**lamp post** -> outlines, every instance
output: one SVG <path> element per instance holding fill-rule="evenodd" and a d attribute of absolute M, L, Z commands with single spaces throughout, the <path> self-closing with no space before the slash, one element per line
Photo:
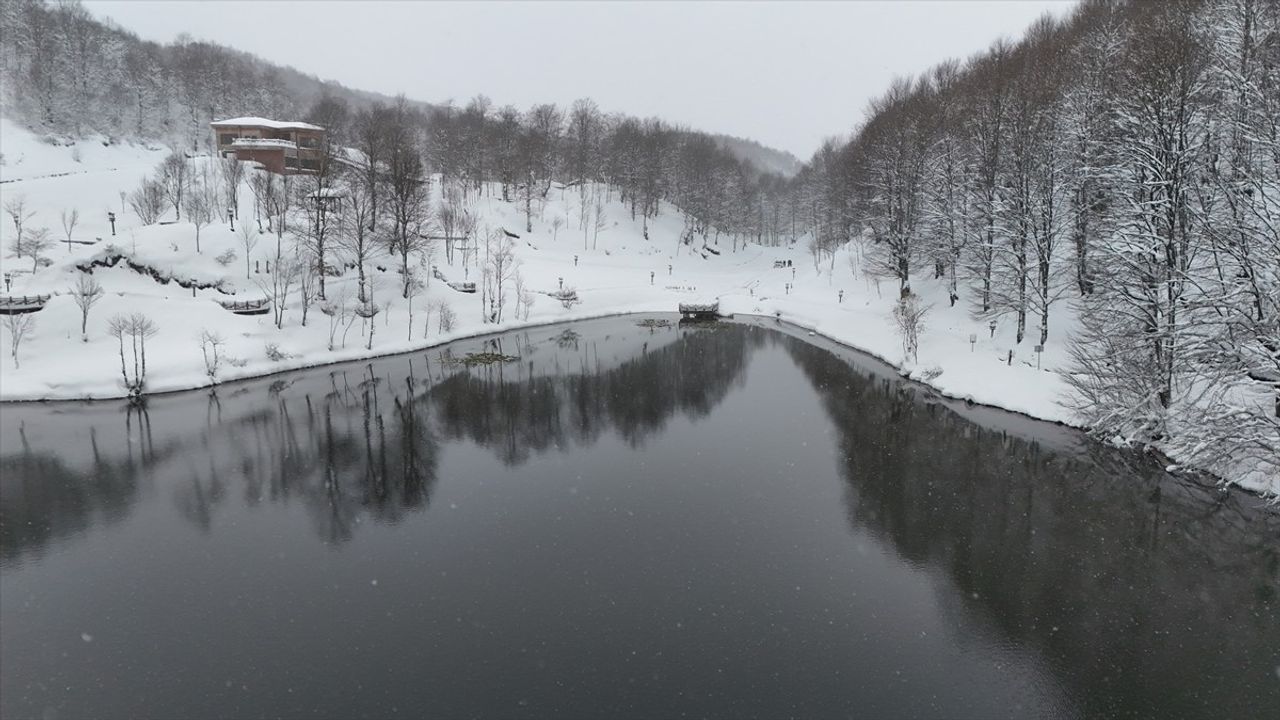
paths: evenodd
<path fill-rule="evenodd" d="M 230 229 L 233 233 L 235 230 L 234 224 L 235 216 L 235 210 L 232 206 L 227 211 L 228 218 L 230 226 Z"/>
<path fill-rule="evenodd" d="M 1041 356 L 1044 350 L 1044 346 L 1040 344 L 1034 345 L 1034 350 L 1037 355 L 1037 370 L 1041 369 Z"/>
<path fill-rule="evenodd" d="M 995 320 L 991 320 L 988 325 L 990 330 L 990 335 L 993 339 L 995 329 L 997 324 Z"/>
<path fill-rule="evenodd" d="M 977 337 L 976 333 L 971 333 L 969 336 L 969 341 L 971 345 L 971 352 L 972 354 L 975 350 Z"/>
<path fill-rule="evenodd" d="M 12 280 L 12 272 L 5 272 L 3 277 L 5 285 L 6 292 L 9 292 Z"/>
<path fill-rule="evenodd" d="M 108 216 L 109 222 L 111 226 L 111 233 L 114 237 L 116 234 L 115 226 L 116 216 L 114 212 L 109 211 Z"/>
<path fill-rule="evenodd" d="M 844 293 L 843 289 L 838 292 L 838 302 L 841 303 L 843 302 L 843 297 Z"/>

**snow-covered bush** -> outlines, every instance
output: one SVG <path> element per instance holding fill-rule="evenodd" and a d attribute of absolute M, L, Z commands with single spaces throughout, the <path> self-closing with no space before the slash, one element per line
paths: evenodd
<path fill-rule="evenodd" d="M 456 321 L 456 314 L 453 310 L 447 303 L 440 301 L 438 308 L 438 331 L 442 333 L 452 332 Z"/>
<path fill-rule="evenodd" d="M 273 362 L 278 362 L 290 358 L 290 354 L 280 349 L 278 343 L 267 342 L 264 349 L 266 358 Z"/>

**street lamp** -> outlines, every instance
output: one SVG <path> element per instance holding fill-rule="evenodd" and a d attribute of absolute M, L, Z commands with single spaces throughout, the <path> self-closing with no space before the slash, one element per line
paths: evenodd
<path fill-rule="evenodd" d="M 990 330 L 990 334 L 993 339 L 994 336 L 994 331 L 997 324 L 995 320 L 991 320 L 988 325 Z"/>
<path fill-rule="evenodd" d="M 116 234 L 115 226 L 116 216 L 114 212 L 108 211 L 108 217 L 111 227 L 111 233 L 114 237 Z"/>
<path fill-rule="evenodd" d="M 234 224 L 235 214 L 235 210 L 233 207 L 229 207 L 227 211 L 230 229 L 233 233 L 235 230 Z"/>

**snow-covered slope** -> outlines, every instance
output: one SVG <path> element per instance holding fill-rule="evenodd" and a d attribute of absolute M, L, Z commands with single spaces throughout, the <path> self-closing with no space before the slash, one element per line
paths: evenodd
<path fill-rule="evenodd" d="M 54 147 L 6 120 L 0 127 L 5 166 L 0 167 L 0 201 L 23 196 L 36 214 L 30 225 L 48 227 L 60 238 L 59 212 L 77 207 L 82 219 L 72 239 L 89 244 L 58 244 L 47 254 L 52 263 L 34 272 L 31 258 L 15 258 L 9 244 L 14 230 L 6 216 L 0 235 L 4 250 L 0 270 L 14 275 L 11 295 L 54 294 L 13 361 L 10 337 L 0 337 L 0 400 L 124 397 L 117 344 L 105 329 L 113 314 L 144 311 L 160 329 L 147 346 L 148 391 L 161 392 L 209 385 L 198 337 L 205 331 L 220 333 L 235 364 L 222 366 L 218 381 L 264 375 L 301 367 L 422 348 L 458 338 L 516 326 L 631 312 L 674 312 L 678 303 L 719 298 L 722 312 L 777 317 L 878 356 L 947 394 L 1069 424 L 1072 415 L 1060 402 L 1068 388 L 1055 371 L 1067 362 L 1066 339 L 1073 320 L 1067 304 L 1060 305 L 1041 358 L 1031 351 L 1031 340 L 1016 346 L 1012 327 L 998 325 L 993 333 L 972 319 L 964 305 L 950 307 L 943 284 L 919 279 L 913 287 L 931 306 L 916 362 L 906 360 L 891 314 L 897 295 L 896 283 L 866 279 L 845 248 L 818 267 L 800 245 L 786 247 L 734 246 L 727 237 L 680 245 L 684 224 L 678 209 L 668 207 L 649 223 L 649 240 L 644 239 L 642 222 L 613 197 L 600 233 L 580 228 L 581 200 L 575 189 L 553 190 L 534 218 L 533 232 L 526 232 L 522 205 L 502 201 L 494 191 L 473 199 L 481 228 L 505 228 L 520 235 L 515 249 L 527 285 L 537 299 L 525 321 L 509 306 L 502 325 L 483 323 L 479 295 L 459 293 L 436 279 L 410 304 L 399 296 L 399 278 L 389 257 L 375 259 L 375 299 L 386 307 L 376 318 L 371 350 L 364 322 L 357 322 L 329 348 L 329 320 L 313 306 L 303 328 L 295 298 L 280 331 L 269 316 L 237 316 L 216 301 L 263 298 L 255 272 L 247 273 L 239 238 L 223 221 L 204 228 L 197 254 L 193 224 L 141 225 L 131 211 L 121 211 L 120 193 L 134 189 L 166 151 L 130 145 Z M 80 340 L 80 313 L 67 291 L 79 274 L 78 265 L 116 253 L 159 274 L 222 284 L 222 291 L 161 283 L 122 264 L 93 272 L 107 292 L 90 317 L 86 342 Z M 447 302 L 459 318 L 452 332 L 440 333 L 434 316 L 427 327 L 424 309 L 435 300 Z M 355 298 L 355 272 L 329 279 L 329 295 Z M 476 280 L 476 267 L 449 266 L 441 255 L 435 261 L 451 281 Z M 1236 476 L 1243 484 L 1262 492 L 1280 493 L 1280 478 Z M 556 291 L 562 283 L 577 290 L 581 302 L 568 309 L 544 293 Z M 264 236 L 249 259 L 264 263 L 275 249 L 275 236 Z M 230 249 L 240 256 L 225 267 L 213 259 Z M 251 217 L 251 194 L 241 192 L 241 216 Z M 117 235 L 111 238 L 106 211 L 117 213 Z"/>

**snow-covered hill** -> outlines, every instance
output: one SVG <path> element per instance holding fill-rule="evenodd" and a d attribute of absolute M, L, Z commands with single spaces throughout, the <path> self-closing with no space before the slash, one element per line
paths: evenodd
<path fill-rule="evenodd" d="M 978 325 L 963 306 L 950 307 L 944 284 L 920 280 L 914 288 L 931 306 L 916 362 L 905 358 L 892 316 L 897 284 L 867 279 L 849 247 L 816 264 L 801 244 L 782 247 L 734 244 L 728 237 L 697 239 L 692 246 L 679 243 L 686 229 L 679 209 L 670 206 L 648 224 L 648 241 L 641 224 L 615 196 L 606 204 L 602 230 L 580 228 L 581 200 L 576 189 L 554 189 L 535 214 L 533 232 L 526 232 L 522 204 L 501 201 L 497 190 L 472 197 L 479 227 L 514 231 L 521 272 L 535 299 L 526 321 L 509 306 L 502 324 L 485 324 L 479 295 L 458 292 L 436 278 L 410 303 L 400 297 L 396 264 L 385 254 L 374 259 L 374 296 L 383 311 L 367 323 L 358 319 L 337 330 L 330 350 L 330 320 L 313 305 L 304 328 L 295 295 L 280 330 L 269 315 L 235 316 L 218 301 L 263 299 L 261 268 L 275 251 L 275 236 L 263 235 L 246 265 L 240 238 L 223 220 L 203 229 L 197 253 L 194 226 L 188 222 L 146 225 L 121 205 L 121 193 L 133 190 L 168 151 L 160 148 L 81 141 L 73 145 L 52 145 L 6 120 L 0 127 L 0 201 L 23 198 L 34 215 L 27 227 L 47 227 L 61 240 L 60 212 L 77 208 L 81 216 L 70 245 L 61 241 L 47 252 L 47 266 L 15 256 L 10 246 L 15 229 L 7 216 L 0 232 L 4 250 L 0 270 L 11 276 L 10 296 L 53 294 L 14 359 L 11 337 L 0 337 L 0 400 L 124 397 L 117 340 L 107 333 L 108 318 L 120 313 L 144 312 L 159 328 L 147 347 L 147 391 L 164 392 L 210 385 L 199 337 L 206 331 L 225 338 L 224 352 L 232 360 L 216 374 L 219 382 L 346 360 L 412 350 L 516 326 L 632 312 L 674 312 L 680 302 L 720 299 L 722 312 L 777 317 L 881 357 L 946 394 L 1069 424 L 1073 417 L 1060 403 L 1067 387 L 1055 371 L 1068 361 L 1064 335 L 1052 336 L 1041 357 L 1013 347 L 1011 327 Z M 80 338 L 80 313 L 68 291 L 85 265 L 121 255 L 115 267 L 95 267 L 93 274 L 107 291 L 89 318 L 86 340 Z M 444 333 L 424 312 L 435 301 L 445 301 L 458 317 L 453 330 Z M 328 281 L 329 297 L 356 297 L 355 272 L 349 271 Z M 450 281 L 476 280 L 477 268 L 446 264 L 442 252 L 434 261 Z M 1258 491 L 1280 492 L 1280 480 L 1237 473 L 1233 478 Z M 562 286 L 576 288 L 581 302 L 567 308 L 549 295 Z M 240 193 L 240 216 L 251 223 L 252 201 L 248 191 Z M 1065 304 L 1053 327 L 1070 328 L 1072 319 Z M 220 287 L 192 290 L 158 276 Z M 224 266 L 215 259 L 229 250 L 239 257 Z M 112 237 L 107 212 L 116 213 L 116 235 Z M 209 158 L 190 159 L 197 172 Z"/>

